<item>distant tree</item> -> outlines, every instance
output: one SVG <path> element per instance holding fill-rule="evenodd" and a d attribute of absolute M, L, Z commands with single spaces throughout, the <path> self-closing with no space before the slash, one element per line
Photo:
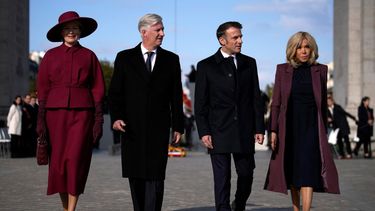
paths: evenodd
<path fill-rule="evenodd" d="M 29 82 L 28 93 L 33 94 L 35 94 L 36 90 L 36 81 L 38 69 L 39 65 L 35 62 L 30 59 L 28 60 L 29 68 L 28 74 L 29 76 L 28 78 Z"/>
<path fill-rule="evenodd" d="M 105 86 L 105 91 L 104 108 L 104 113 L 107 114 L 108 114 L 108 104 L 107 100 L 108 92 L 109 87 L 113 72 L 114 68 L 111 62 L 110 62 L 106 60 L 101 60 L 100 62 L 102 69 L 104 78 Z"/>
<path fill-rule="evenodd" d="M 113 72 L 114 69 L 112 64 L 111 63 L 111 62 L 105 60 L 101 60 L 100 63 L 102 67 L 104 78 L 106 90 L 106 95 L 107 97 L 109 87 Z"/>
<path fill-rule="evenodd" d="M 265 88 L 265 92 L 270 99 L 272 99 L 273 89 L 274 84 L 272 82 L 271 84 L 267 84 Z"/>

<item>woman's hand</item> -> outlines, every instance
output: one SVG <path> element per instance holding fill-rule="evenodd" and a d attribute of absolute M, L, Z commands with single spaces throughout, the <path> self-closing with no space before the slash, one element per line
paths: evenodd
<path fill-rule="evenodd" d="M 277 144 L 277 134 L 275 132 L 271 132 L 271 147 L 273 151 L 275 151 Z"/>

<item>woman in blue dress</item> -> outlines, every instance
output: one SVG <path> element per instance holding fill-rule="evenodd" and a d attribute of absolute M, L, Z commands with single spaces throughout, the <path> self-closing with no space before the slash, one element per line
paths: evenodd
<path fill-rule="evenodd" d="M 318 192 L 339 193 L 338 177 L 336 168 L 331 154 L 326 135 L 327 113 L 327 89 L 326 85 L 327 71 L 327 66 L 320 64 L 316 61 L 318 57 L 318 48 L 314 38 L 308 32 L 298 32 L 289 39 L 286 51 L 287 63 L 277 65 L 277 67 L 271 107 L 271 146 L 273 151 L 266 180 L 265 189 L 278 192 L 287 193 L 287 188 L 291 191 L 293 207 L 294 211 L 300 211 L 300 197 L 302 197 L 303 210 L 307 211 L 311 208 L 313 192 Z"/>

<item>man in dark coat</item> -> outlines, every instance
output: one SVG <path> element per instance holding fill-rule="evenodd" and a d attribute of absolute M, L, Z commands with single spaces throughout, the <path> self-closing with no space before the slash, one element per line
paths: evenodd
<path fill-rule="evenodd" d="M 337 137 L 337 144 L 339 148 L 339 159 L 343 159 L 345 155 L 343 147 L 343 142 L 342 140 L 343 138 L 346 146 L 346 158 L 351 159 L 352 157 L 352 152 L 349 140 L 350 128 L 348 123 L 347 118 L 348 117 L 355 121 L 356 121 L 356 118 L 352 115 L 344 110 L 341 106 L 335 103 L 333 97 L 328 95 L 327 99 L 328 111 L 327 117 L 328 115 L 328 125 L 333 128 L 331 129 L 337 129 L 338 127 L 339 131 Z"/>
<path fill-rule="evenodd" d="M 263 102 L 261 98 L 259 86 L 256 62 L 254 58 L 241 54 L 242 41 L 241 24 L 237 22 L 227 22 L 220 25 L 217 30 L 217 37 L 221 47 L 215 54 L 199 62 L 197 66 L 197 72 L 195 94 L 195 113 L 198 132 L 200 137 L 210 153 L 214 176 L 215 190 L 215 202 L 216 210 L 231 210 L 230 203 L 231 155 L 232 153 L 238 176 L 235 199 L 232 203 L 232 210 L 245 210 L 246 201 L 250 195 L 253 179 L 253 169 L 255 168 L 254 155 L 254 151 L 255 141 L 262 145 L 264 131 Z"/>
<path fill-rule="evenodd" d="M 109 91 L 109 105 L 113 129 L 123 132 L 122 151 L 122 173 L 124 178 L 129 178 L 134 210 L 161 210 L 163 197 L 165 174 L 168 155 L 168 148 L 170 131 L 172 127 L 174 142 L 179 142 L 183 129 L 182 90 L 179 56 L 160 47 L 164 36 L 164 29 L 161 16 L 154 14 L 147 14 L 139 20 L 138 28 L 142 38 L 142 42 L 134 48 L 119 52 L 115 60 L 114 71 Z"/>

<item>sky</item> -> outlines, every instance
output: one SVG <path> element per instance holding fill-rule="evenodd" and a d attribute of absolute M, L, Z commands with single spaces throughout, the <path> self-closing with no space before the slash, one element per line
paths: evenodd
<path fill-rule="evenodd" d="M 212 55 L 218 50 L 219 46 L 215 33 L 218 26 L 227 21 L 239 21 L 243 27 L 242 31 L 243 37 L 242 53 L 251 56 L 257 60 L 260 88 L 264 89 L 267 84 L 273 84 L 276 65 L 285 62 L 285 50 L 288 39 L 295 33 L 299 31 L 307 31 L 315 37 L 319 48 L 319 62 L 325 64 L 333 61 L 333 0 L 184 0 L 66 0 L 62 1 L 40 0 L 30 0 L 30 51 L 44 51 L 61 44 L 48 41 L 46 37 L 48 30 L 58 23 L 58 18 L 62 13 L 72 10 L 78 12 L 81 17 L 92 17 L 98 22 L 98 29 L 91 35 L 80 40 L 81 45 L 93 50 L 99 59 L 113 62 L 118 52 L 136 46 L 141 40 L 137 27 L 140 17 L 147 13 L 155 13 L 162 16 L 165 29 L 165 35 L 162 47 L 179 55 L 183 76 L 191 71 L 191 65 L 196 65 L 199 61 Z"/>

